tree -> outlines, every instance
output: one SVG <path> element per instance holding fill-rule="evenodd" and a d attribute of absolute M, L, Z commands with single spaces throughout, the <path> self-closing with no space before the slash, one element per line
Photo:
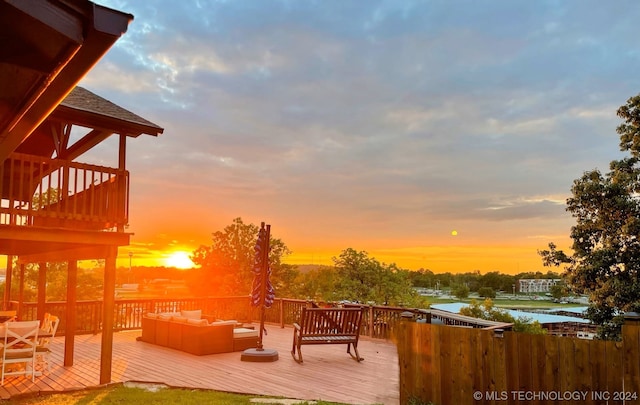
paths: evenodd
<path fill-rule="evenodd" d="M 244 224 L 239 216 L 228 226 L 212 234 L 212 244 L 208 246 L 200 246 L 193 254 L 191 260 L 199 267 L 189 271 L 188 283 L 193 293 L 197 295 L 209 296 L 220 295 L 244 295 L 250 293 L 252 280 L 254 275 L 252 271 L 255 257 L 255 246 L 257 239 L 259 227 L 253 224 Z M 271 237 L 269 258 L 271 269 L 271 281 L 278 296 L 286 295 L 288 287 L 296 277 L 296 271 L 289 265 L 283 264 L 280 260 L 291 252 L 281 240 Z"/>
<path fill-rule="evenodd" d="M 489 298 L 495 298 L 496 296 L 496 294 L 493 288 L 489 287 L 480 287 L 478 290 L 478 294 L 480 297 Z"/>
<path fill-rule="evenodd" d="M 429 288 L 434 288 L 436 284 L 436 280 L 435 275 L 431 270 L 425 269 L 420 269 L 416 271 L 412 271 L 409 275 L 409 277 L 414 287 Z"/>
<path fill-rule="evenodd" d="M 468 298 L 470 291 L 469 287 L 468 287 L 464 284 L 460 284 L 453 286 L 451 289 L 451 294 L 452 294 L 459 299 L 463 299 Z"/>
<path fill-rule="evenodd" d="M 558 250 L 553 243 L 549 244 L 550 250 L 539 251 L 545 265 L 566 266 L 565 277 L 568 285 L 575 292 L 588 294 L 591 302 L 586 316 L 599 326 L 599 336 L 606 339 L 618 337 L 624 312 L 640 310 L 640 202 L 638 193 L 640 189 L 640 94 L 629 99 L 626 105 L 620 107 L 616 114 L 625 121 L 617 129 L 620 139 L 620 150 L 629 152 L 630 156 L 610 162 L 609 172 L 603 175 L 597 169 L 585 172 L 581 178 L 575 180 L 571 190 L 572 196 L 567 201 L 567 209 L 577 221 L 571 229 L 573 255 L 569 256 Z"/>
<path fill-rule="evenodd" d="M 46 301 L 66 301 L 68 266 L 66 262 L 50 262 L 46 264 Z M 102 298 L 103 294 L 103 269 L 96 269 L 78 268 L 78 286 L 83 287 L 77 289 L 77 300 L 94 300 Z M 37 295 L 39 264 L 33 263 L 25 264 L 23 297 L 26 302 L 37 300 Z M 17 296 L 20 287 L 16 277 L 12 283 L 12 295 Z M 14 262 L 12 269 L 14 272 L 18 272 L 19 266 Z M 14 273 L 13 278 L 17 275 Z"/>
<path fill-rule="evenodd" d="M 406 305 L 414 301 L 417 296 L 416 292 L 412 289 L 408 271 L 400 270 L 395 264 L 387 265 L 369 257 L 366 251 L 357 251 L 351 248 L 346 248 L 338 258 L 333 258 L 338 278 L 336 285 L 336 297 L 340 300 L 346 300 L 366 303 L 371 302 L 388 305 Z"/>
<path fill-rule="evenodd" d="M 559 284 L 552 285 L 549 289 L 549 291 L 551 295 L 555 300 L 559 300 L 567 296 L 568 294 L 566 288 L 562 283 L 557 283 Z"/>
<path fill-rule="evenodd" d="M 512 286 L 515 282 L 514 275 L 502 274 L 497 271 L 492 271 L 494 272 L 489 272 L 483 275 L 480 280 L 480 284 L 485 287 L 489 287 L 496 291 L 511 291 Z"/>
<path fill-rule="evenodd" d="M 338 277 L 335 268 L 328 266 L 321 266 L 305 273 L 300 273 L 294 283 L 297 287 L 292 297 L 296 298 L 305 299 L 316 301 L 335 301 L 339 299 L 336 293 L 337 279 Z"/>
<path fill-rule="evenodd" d="M 472 300 L 469 306 L 460 308 L 460 314 L 467 316 L 500 322 L 509 323 L 513 324 L 512 330 L 516 332 L 520 332 L 536 334 L 545 334 L 546 330 L 542 327 L 538 321 L 532 321 L 532 319 L 527 317 L 520 317 L 516 318 L 505 311 L 494 307 L 494 305 L 491 299 L 487 298 L 482 303 L 478 303 L 476 300 Z"/>

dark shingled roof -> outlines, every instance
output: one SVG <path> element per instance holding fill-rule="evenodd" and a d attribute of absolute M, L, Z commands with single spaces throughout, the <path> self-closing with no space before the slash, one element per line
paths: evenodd
<path fill-rule="evenodd" d="M 77 110 L 112 118 L 129 123 L 146 127 L 150 130 L 149 134 L 156 135 L 163 132 L 163 128 L 103 98 L 80 86 L 76 86 L 59 105 Z"/>

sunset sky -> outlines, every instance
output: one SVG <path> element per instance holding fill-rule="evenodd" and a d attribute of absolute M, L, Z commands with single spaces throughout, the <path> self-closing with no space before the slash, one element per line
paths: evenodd
<path fill-rule="evenodd" d="M 141 137 L 128 142 L 128 166 L 132 178 L 130 216 L 131 247 L 121 248 L 119 265 L 139 265 L 165 265 L 172 251 L 192 252 L 239 216 L 247 223 L 270 223 L 273 236 L 282 239 L 293 252 L 286 262 L 297 264 L 328 264 L 346 248 L 362 249 L 380 261 L 409 269 L 427 268 L 436 271 L 545 271 L 536 252 L 552 241 L 567 250 L 572 219 L 564 208 L 573 180 L 589 169 L 607 170 L 609 161 L 619 158 L 616 109 L 640 91 L 639 1 L 626 1 L 396 1 L 313 1 L 97 0 L 101 4 L 135 15 L 129 30 L 79 84 L 165 128 L 161 137 Z M 114 136 L 82 160 L 115 166 L 117 141 Z"/>

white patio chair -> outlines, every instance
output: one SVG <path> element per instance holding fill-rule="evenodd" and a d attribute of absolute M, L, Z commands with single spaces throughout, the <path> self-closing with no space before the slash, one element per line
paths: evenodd
<path fill-rule="evenodd" d="M 49 371 L 49 357 L 51 350 L 49 346 L 57 331 L 60 320 L 58 316 L 52 315 L 47 313 L 44 320 L 42 330 L 50 333 L 51 337 L 46 337 L 40 338 L 37 346 L 36 347 L 36 367 L 44 371 Z"/>
<path fill-rule="evenodd" d="M 39 321 L 16 321 L 3 324 L 4 334 L 4 344 L 2 348 L 2 368 L 0 385 L 4 384 L 5 376 L 12 375 L 26 375 L 30 374 L 32 381 L 35 381 L 35 366 L 36 350 L 39 328 Z"/>

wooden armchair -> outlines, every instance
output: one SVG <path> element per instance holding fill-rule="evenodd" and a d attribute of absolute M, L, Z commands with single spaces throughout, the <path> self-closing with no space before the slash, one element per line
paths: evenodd
<path fill-rule="evenodd" d="M 4 334 L 4 346 L 2 352 L 2 366 L 0 386 L 4 384 L 5 375 L 25 375 L 30 374 L 32 381 L 35 381 L 36 370 L 35 369 L 36 350 L 40 321 L 23 321 L 7 322 L 3 324 Z M 23 367 L 10 367 L 21 364 Z"/>
<path fill-rule="evenodd" d="M 56 333 L 60 320 L 58 316 L 53 315 L 46 313 L 43 322 L 42 330 L 51 334 L 51 336 L 40 338 L 37 346 L 36 347 L 36 366 L 40 369 L 47 371 L 49 370 L 49 358 L 51 351 L 50 344 Z"/>

